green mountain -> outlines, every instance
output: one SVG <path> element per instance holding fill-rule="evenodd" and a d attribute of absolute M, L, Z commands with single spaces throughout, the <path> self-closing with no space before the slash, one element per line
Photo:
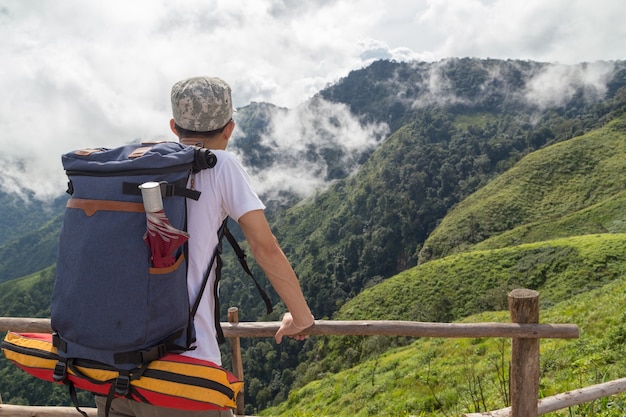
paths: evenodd
<path fill-rule="evenodd" d="M 50 202 L 43 202 L 28 194 L 20 197 L 0 192 L 0 206 L 3 210 L 3 215 L 0 221 L 0 283 L 31 274 L 49 266 L 55 262 L 57 249 L 58 232 L 60 225 L 60 213 L 66 202 L 66 197 L 62 196 Z"/>
<path fill-rule="evenodd" d="M 31 230 L 25 232 L 20 236 L 0 246 L 0 283 L 24 276 L 48 267 L 56 262 L 56 258 L 58 246 L 58 236 L 62 221 L 62 215 L 58 212 L 45 223 Z"/>
<path fill-rule="evenodd" d="M 442 247 L 452 240 L 455 253 L 422 263 L 362 292 L 341 307 L 335 318 L 342 320 L 406 320 L 448 322 L 457 320 L 480 321 L 507 321 L 507 313 L 481 313 L 507 310 L 507 294 L 514 288 L 534 288 L 541 293 L 542 323 L 577 323 L 581 329 L 581 339 L 576 341 L 542 341 L 542 395 L 548 395 L 622 377 L 625 370 L 622 361 L 625 337 L 623 295 L 626 290 L 626 238 L 623 172 L 626 167 L 626 114 L 602 128 L 529 154 L 512 168 L 466 199 L 446 216 L 427 241 Z M 282 405 L 265 410 L 264 415 L 293 415 L 293 410 L 299 410 L 300 415 L 408 415 L 441 416 L 496 409 L 507 406 L 506 340 L 412 340 L 408 338 L 370 337 L 329 337 L 317 339 L 307 358 L 297 369 L 295 386 L 303 388 L 293 390 Z M 499 228 L 483 235 L 480 243 L 463 241 L 467 228 L 468 213 L 474 213 L 476 224 L 494 224 Z M 618 398 L 580 407 L 572 415 L 610 415 L 610 404 L 625 402 Z M 454 236 L 454 240 L 441 237 Z"/>
<path fill-rule="evenodd" d="M 626 185 L 626 119 L 621 117 L 601 128 L 587 134 L 530 154 L 515 166 L 463 201 L 450 211 L 424 243 L 421 260 L 425 261 L 467 249 L 482 241 L 481 247 L 501 247 L 543 239 L 592 233 L 613 233 L 626 232 L 626 214 L 623 210 Z M 606 214 L 597 221 L 590 221 L 595 213 L 601 210 Z M 493 237 L 489 242 L 482 242 Z"/>
<path fill-rule="evenodd" d="M 511 168 L 526 155 L 532 155 L 533 149 L 546 148 L 590 132 L 623 113 L 626 90 L 616 89 L 610 100 L 585 108 L 572 105 L 566 112 L 561 109 L 535 113 L 512 99 L 502 106 L 493 103 L 491 110 L 485 110 L 486 104 L 479 101 L 476 107 L 457 105 L 445 109 L 435 106 L 406 113 L 401 126 L 373 153 L 355 175 L 337 182 L 326 191 L 276 216 L 275 229 L 295 266 L 306 294 L 318 317 L 343 317 L 338 310 L 350 299 L 360 299 L 361 292 L 415 265 L 424 242 L 452 208 Z M 274 403 L 287 399 L 289 390 L 327 373 L 332 373 L 358 362 L 370 353 L 380 353 L 391 346 L 405 344 L 406 340 L 387 338 L 372 342 L 373 347 L 360 348 L 367 343 L 353 338 L 332 344 L 330 339 L 307 342 L 302 349 L 282 347 L 278 354 L 269 346 L 256 345 L 248 360 L 246 371 L 256 397 L 246 400 L 259 405 L 275 399 Z M 462 285 L 453 275 L 441 274 L 450 278 L 452 291 L 436 292 L 421 317 L 446 321 L 461 318 L 456 315 L 496 308 L 509 287 L 501 284 L 481 295 L 481 303 L 451 312 L 449 306 L 461 291 Z M 568 252 L 568 248 L 557 248 L 555 256 L 549 251 L 533 261 L 534 255 L 526 255 L 528 265 L 520 264 L 519 268 L 543 269 L 540 263 L 560 258 L 560 251 Z M 279 356 L 289 358 L 298 357 L 303 361 L 295 373 L 287 363 L 275 366 L 266 358 Z M 388 305 L 400 294 L 410 299 L 414 293 L 381 290 Z M 361 91 L 369 91 L 373 80 L 365 75 L 360 83 Z M 260 375 L 273 374 L 271 386 L 266 385 Z M 606 223 L 619 224 L 620 220 L 608 213 Z M 580 233 L 574 229 L 555 236 L 575 236 Z M 605 195 L 607 208 L 617 196 Z M 551 159 L 548 165 L 561 165 L 563 160 Z M 621 130 L 619 119 L 609 129 Z M 568 172 L 564 172 L 563 180 L 569 181 Z M 409 311 L 422 311 L 418 305 Z M 590 285 L 583 285 L 583 289 L 594 288 Z M 546 236 L 535 241 L 551 239 Z"/>
<path fill-rule="evenodd" d="M 325 140 L 293 153 L 262 141 L 273 117 L 292 111 L 257 102 L 238 111 L 238 124 L 245 133 L 232 144 L 254 171 L 271 170 L 275 163 L 300 157 L 325 164 L 331 186 L 296 204 L 293 194 L 267 204 L 274 230 L 300 278 L 306 296 L 316 317 L 348 317 L 356 311 L 373 320 L 385 312 L 375 306 L 387 306 L 393 318 L 452 321 L 486 310 L 501 309 L 503 297 L 512 286 L 522 285 L 541 289 L 544 302 L 554 305 L 577 293 L 597 288 L 617 278 L 620 243 L 611 239 L 611 233 L 623 233 L 623 218 L 618 216 L 624 201 L 619 172 L 623 173 L 623 115 L 626 108 L 626 62 L 611 63 L 601 90 L 572 79 L 566 94 L 548 99 L 533 88 L 533 80 L 550 73 L 550 64 L 516 61 L 452 59 L 434 63 L 400 63 L 380 61 L 355 72 L 319 93 L 306 106 L 312 113 L 326 101 L 345 106 L 363 123 L 386 123 L 391 134 L 375 147 L 344 158 L 345 149 Z M 413 342 L 404 338 L 311 338 L 305 343 L 289 341 L 278 346 L 265 340 L 243 340 L 247 413 L 252 414 L 288 399 L 291 389 L 376 356 L 391 347 Z M 51 275 L 23 281 L 12 278 L 35 273 L 50 264 L 20 268 L 32 262 L 31 241 L 0 246 L 0 258 L 14 262 L 0 273 L 11 280 L 1 285 L 0 315 L 25 316 L 45 311 L 48 302 L 45 287 L 51 285 Z M 237 262 L 227 258 L 222 285 L 221 306 L 239 306 L 242 320 L 277 319 L 284 307 L 277 304 L 274 316 L 263 317 L 263 305 L 251 283 L 239 273 Z M 36 252 L 55 253 L 53 215 L 30 229 L 47 239 Z M 5 402 L 17 397 L 29 402 L 46 401 L 17 386 L 1 393 Z M 598 239 L 587 237 L 599 255 L 579 254 L 584 241 L 555 240 L 598 233 Z M 482 233 L 469 233 L 464 213 L 473 213 L 475 230 Z M 358 162 L 359 170 L 342 169 L 340 161 Z M 495 218 L 483 216 L 485 209 L 498 206 Z M 500 196 L 489 206 L 478 205 L 496 193 Z M 494 255 L 499 259 L 487 268 L 485 260 Z M 1 381 L 11 372 L 0 365 Z M 21 231 L 9 241 L 16 242 L 27 233 Z M 590 64 L 581 64 L 575 68 L 583 73 Z M 568 282 L 577 285 L 572 289 L 560 288 Z M 258 267 L 252 266 L 257 276 L 263 276 Z M 37 294 L 36 299 L 27 300 L 28 294 Z M 48 223 L 50 235 L 41 228 Z M 447 263 L 456 259 L 454 269 Z"/>
<path fill-rule="evenodd" d="M 49 300 L 53 290 L 55 269 L 54 267 L 48 267 L 39 272 L 24 277 L 0 284 L 0 305 L 2 308 L 0 311 L 0 316 L 13 317 L 23 317 L 44 318 L 49 317 L 50 313 L 49 306 Z"/>
<path fill-rule="evenodd" d="M 437 105 L 405 110 L 401 127 L 388 137 L 367 160 L 356 174 L 333 184 L 328 190 L 299 205 L 276 215 L 275 230 L 296 268 L 317 315 L 331 317 L 341 305 L 364 289 L 417 264 L 425 241 L 452 208 L 508 170 L 524 156 L 540 148 L 566 140 L 598 127 L 623 111 L 626 101 L 625 89 L 612 98 L 600 104 L 580 108 L 572 104 L 577 116 L 551 111 L 537 112 L 518 99 L 512 98 L 494 104 L 492 95 L 457 98 L 463 103 L 444 107 Z M 364 79 L 361 85 L 365 91 L 369 86 Z M 509 228 L 511 220 L 506 219 L 507 223 L 499 227 Z"/>
<path fill-rule="evenodd" d="M 33 194 L 25 192 L 21 195 L 9 194 L 0 190 L 0 206 L 3 210 L 3 215 L 0 219 L 0 248 L 9 243 L 22 236 L 40 228 L 57 215 L 65 204 L 65 198 L 61 197 L 51 202 L 43 202 L 34 198 Z M 60 190 L 60 195 L 63 191 L 64 190 Z"/>

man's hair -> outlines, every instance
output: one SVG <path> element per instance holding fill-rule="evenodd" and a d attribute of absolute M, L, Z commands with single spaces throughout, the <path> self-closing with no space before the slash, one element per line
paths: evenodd
<path fill-rule="evenodd" d="M 193 137 L 204 139 L 211 139 L 218 135 L 222 133 L 226 127 L 232 120 L 232 119 L 222 127 L 211 131 L 201 132 L 193 131 L 185 129 L 181 127 L 175 123 L 175 128 L 178 134 L 179 138 L 183 139 Z"/>

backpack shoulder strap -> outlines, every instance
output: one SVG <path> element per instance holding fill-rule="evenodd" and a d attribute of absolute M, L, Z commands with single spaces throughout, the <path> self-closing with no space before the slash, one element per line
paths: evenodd
<path fill-rule="evenodd" d="M 197 311 L 202 297 L 207 285 L 211 270 L 217 260 L 218 266 L 216 273 L 216 279 L 214 287 L 214 294 L 216 292 L 221 273 L 221 259 L 220 255 L 222 251 L 222 241 L 228 218 L 226 218 L 218 230 L 218 242 L 216 246 L 209 262 L 208 267 L 204 275 L 200 289 L 195 301 L 192 307 L 190 317 L 191 318 L 195 317 Z M 219 307 L 217 297 L 216 300 L 216 311 L 219 312 Z M 216 314 L 216 323 L 219 323 L 219 314 Z M 221 333 L 221 329 L 217 331 Z"/>
<path fill-rule="evenodd" d="M 218 231 L 218 243 L 215 248 L 207 269 L 204 276 L 200 290 L 191 311 L 191 318 L 195 316 L 203 294 L 206 288 L 210 274 L 214 264 L 216 265 L 216 276 L 213 288 L 213 294 L 215 301 L 215 311 L 214 316 L 218 342 L 222 344 L 225 340 L 221 327 L 220 318 L 220 307 L 218 293 L 218 286 L 221 279 L 222 259 L 221 261 L 222 245 L 222 241 L 225 235 L 235 252 L 243 269 L 253 280 L 258 291 L 265 302 L 267 314 L 270 314 L 273 310 L 270 298 L 260 285 L 252 273 L 247 263 L 245 253 L 227 227 L 228 217 L 226 217 Z"/>
<path fill-rule="evenodd" d="M 246 259 L 246 255 L 244 251 L 240 246 L 226 225 L 225 227 L 224 234 L 231 246 L 235 252 L 244 271 L 251 277 L 254 282 L 257 289 L 264 301 L 266 306 L 266 310 L 267 314 L 272 313 L 273 309 L 271 302 L 267 294 L 260 285 L 252 273 L 247 263 Z"/>

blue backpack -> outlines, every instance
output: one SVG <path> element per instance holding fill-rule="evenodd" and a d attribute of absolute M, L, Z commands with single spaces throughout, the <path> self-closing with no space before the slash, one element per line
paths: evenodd
<path fill-rule="evenodd" d="M 167 353 L 187 351 L 195 340 L 193 319 L 206 285 L 212 266 L 216 263 L 216 287 L 220 274 L 221 238 L 226 236 L 233 247 L 245 271 L 252 276 L 245 260 L 245 255 L 228 230 L 225 219 L 218 236 L 220 242 L 216 248 L 206 248 L 213 251 L 201 291 L 195 302 L 190 305 L 187 288 L 186 243 L 175 251 L 173 265 L 165 267 L 155 267 L 151 260 L 152 252 L 144 240 L 147 225 L 140 185 L 147 182 L 160 183 L 164 214 L 173 228 L 186 231 L 186 198 L 199 199 L 200 192 L 186 188 L 190 173 L 212 168 L 216 163 L 216 156 L 209 149 L 183 145 L 177 142 L 163 142 L 151 144 L 134 144 L 111 149 L 84 149 L 62 155 L 63 166 L 69 179 L 68 192 L 71 196 L 67 203 L 60 235 L 56 280 L 51 300 L 51 323 L 54 345 L 63 359 L 83 358 L 96 361 L 122 369 L 131 369 L 159 358 Z M 223 341 L 219 318 L 219 304 L 215 287 L 212 292 L 216 298 L 216 326 L 219 340 Z M 271 313 L 271 302 L 255 279 L 256 285 L 265 301 L 267 309 Z M 59 361 L 58 378 L 63 378 L 66 364 Z"/>
<path fill-rule="evenodd" d="M 151 251 L 143 238 L 146 231 L 146 215 L 139 185 L 148 182 L 160 182 L 164 213 L 172 227 L 184 231 L 186 226 L 186 198 L 199 199 L 200 192 L 186 188 L 188 177 L 192 171 L 211 168 L 216 164 L 216 157 L 210 150 L 187 146 L 174 142 L 138 144 L 109 149 L 84 149 L 62 155 L 63 166 L 69 179 L 68 192 L 71 196 L 67 203 L 60 235 L 56 280 L 51 300 L 51 323 L 55 344 L 61 357 L 90 359 L 128 370 L 169 353 L 186 351 L 194 340 L 193 313 L 189 301 L 186 283 L 185 244 L 173 254 L 176 262 L 168 268 L 154 268 L 151 262 Z"/>
<path fill-rule="evenodd" d="M 123 396 L 144 401 L 131 386 L 155 362 L 190 349 L 195 337 L 193 321 L 214 263 L 216 267 L 216 282 L 212 292 L 216 299 L 216 326 L 219 341 L 224 340 L 220 325 L 217 290 L 222 262 L 220 258 L 222 237 L 227 237 L 246 272 L 252 277 L 266 304 L 267 311 L 271 313 L 271 302 L 252 275 L 246 263 L 245 255 L 229 231 L 226 218 L 218 232 L 218 245 L 213 250 L 200 292 L 194 303 L 190 303 L 187 287 L 186 199 L 199 199 L 200 192 L 187 188 L 189 175 L 200 170 L 213 168 L 218 160 L 209 149 L 183 145 L 177 142 L 162 142 L 149 144 L 134 144 L 111 149 L 104 148 L 79 150 L 62 155 L 62 163 L 69 180 L 67 193 L 71 196 L 67 204 L 60 233 L 56 277 L 51 302 L 52 345 L 58 358 L 53 371 L 53 381 L 68 384 L 74 404 L 78 410 L 74 381 L 79 378 L 78 388 L 82 388 L 80 377 L 97 386 L 103 382 L 80 374 L 78 364 L 87 368 L 114 370 L 117 374 L 108 393 L 107 412 L 113 397 Z M 168 254 L 170 262 L 158 264 L 147 238 L 148 220 L 140 185 L 150 182 L 160 191 L 162 204 L 161 220 L 166 219 L 167 226 L 164 241 L 171 240 L 172 229 L 186 236 Z M 192 379 L 187 385 L 206 385 L 202 380 Z"/>

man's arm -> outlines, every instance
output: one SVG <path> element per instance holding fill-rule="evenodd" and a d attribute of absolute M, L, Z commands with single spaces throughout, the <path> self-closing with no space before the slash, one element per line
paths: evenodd
<path fill-rule="evenodd" d="M 314 324 L 314 319 L 307 304 L 295 273 L 292 267 L 273 234 L 262 210 L 253 210 L 240 217 L 238 221 L 255 259 L 264 271 L 270 282 L 286 305 L 291 314 L 285 314 L 282 321 L 281 326 L 275 336 L 277 343 L 281 342 L 282 336 L 293 336 Z"/>

